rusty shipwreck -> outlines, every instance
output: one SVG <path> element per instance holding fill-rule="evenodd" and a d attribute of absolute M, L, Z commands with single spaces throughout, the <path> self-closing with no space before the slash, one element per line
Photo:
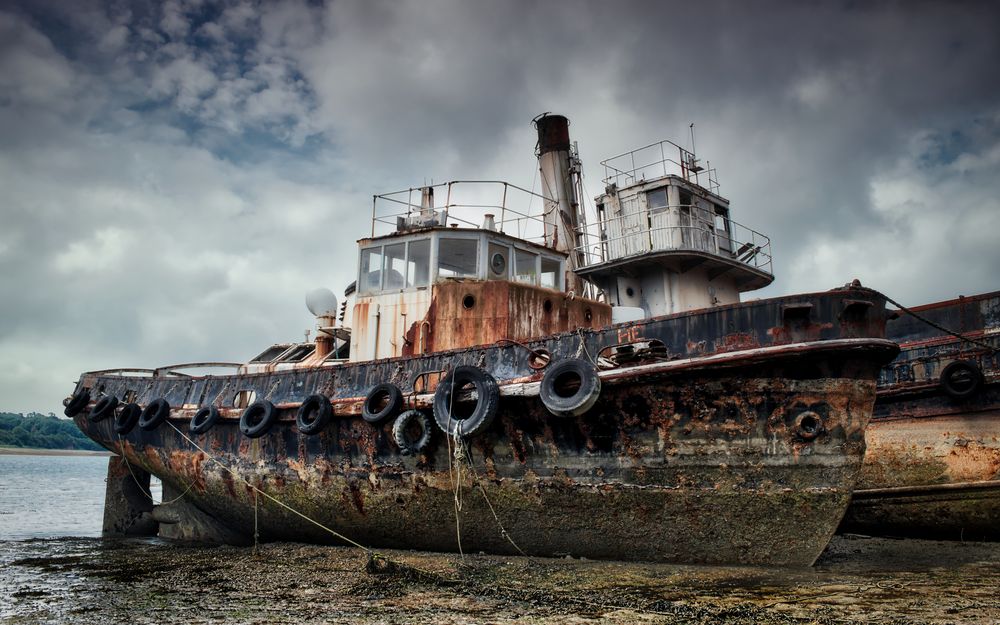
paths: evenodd
<path fill-rule="evenodd" d="M 966 540 L 1000 539 L 1000 339 L 1000 291 L 904 309 L 888 323 L 887 334 L 901 345 L 901 354 L 881 371 L 873 419 L 867 433 L 867 452 L 859 485 L 843 525 L 843 530 L 878 535 L 913 536 Z"/>
<path fill-rule="evenodd" d="M 885 299 L 857 283 L 832 290 L 740 303 L 740 294 L 772 283 L 769 239 L 734 222 L 711 169 L 679 145 L 663 141 L 604 161 L 606 178 L 588 223 L 578 152 L 570 141 L 567 118 L 548 114 L 537 118 L 540 194 L 501 181 L 456 182 L 374 196 L 371 235 L 359 241 L 357 280 L 340 308 L 329 291 L 310 294 L 309 303 L 318 323 L 314 341 L 274 345 L 230 373 L 193 375 L 191 365 L 144 370 L 95 371 L 82 374 L 65 406 L 85 434 L 120 456 L 110 466 L 104 530 L 109 534 L 147 532 L 183 539 L 247 542 L 251 540 L 351 541 L 370 546 L 690 562 L 810 565 L 821 552 L 842 518 L 860 469 L 878 372 L 898 351 L 885 337 Z M 165 504 L 153 505 L 146 496 L 150 474 L 162 479 Z"/>

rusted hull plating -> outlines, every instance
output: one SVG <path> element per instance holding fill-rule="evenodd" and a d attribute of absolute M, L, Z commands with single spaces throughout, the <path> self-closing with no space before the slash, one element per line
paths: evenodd
<path fill-rule="evenodd" d="M 864 336 L 881 335 L 882 301 L 869 302 L 862 316 L 828 314 L 850 308 L 862 293 L 844 291 L 768 301 L 547 338 L 529 345 L 549 350 L 555 359 L 573 356 L 596 357 L 615 344 L 654 340 L 664 347 L 646 359 L 601 371 L 603 389 L 597 404 L 581 417 L 561 419 L 546 412 L 536 395 L 540 372 L 531 368 L 527 351 L 517 346 L 486 346 L 449 353 L 315 370 L 229 378 L 147 379 L 84 375 L 79 385 L 119 396 L 132 388 L 141 404 L 165 396 L 176 407 L 169 421 L 152 431 L 135 430 L 119 439 L 110 420 L 93 423 L 81 414 L 76 420 L 82 430 L 105 447 L 120 452 L 138 469 L 160 477 L 168 489 L 249 541 L 256 521 L 262 540 L 334 541 L 330 533 L 253 493 L 256 487 L 318 522 L 366 545 L 454 551 L 459 548 L 454 497 L 459 490 L 461 548 L 511 554 L 515 549 L 500 529 L 528 554 L 687 562 L 810 565 L 821 552 L 846 509 L 864 454 L 864 430 L 871 414 L 878 368 L 895 354 L 895 344 Z M 456 459 L 445 436 L 437 431 L 430 446 L 417 456 L 403 456 L 392 441 L 391 424 L 373 426 L 356 416 L 364 389 L 387 379 L 401 384 L 410 406 L 425 407 L 430 397 L 419 388 L 421 374 L 461 364 L 477 364 L 501 380 L 500 412 L 488 432 L 469 441 L 467 461 Z M 240 436 L 236 411 L 222 401 L 248 385 L 282 409 L 281 422 L 261 439 Z M 334 398 L 335 420 L 318 436 L 302 436 L 294 426 L 295 399 L 321 390 Z M 222 422 L 193 440 L 231 473 L 198 450 L 182 435 L 198 405 L 213 400 L 222 405 Z"/>
<path fill-rule="evenodd" d="M 874 417 L 867 433 L 867 451 L 860 483 L 841 530 L 879 535 L 917 536 L 964 540 L 1000 539 L 1000 353 L 950 337 L 906 315 L 889 324 L 888 335 L 902 342 L 900 355 L 881 374 Z M 917 313 L 989 346 L 1000 347 L 1000 293 L 992 293 L 923 307 Z M 956 360 L 974 364 L 984 374 L 981 389 L 968 398 L 954 398 L 943 389 L 939 378 L 945 367 Z"/>

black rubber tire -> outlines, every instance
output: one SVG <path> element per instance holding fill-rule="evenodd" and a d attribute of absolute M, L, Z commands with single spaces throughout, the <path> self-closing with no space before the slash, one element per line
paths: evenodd
<path fill-rule="evenodd" d="M 118 398 L 112 395 L 107 395 L 98 400 L 88 416 L 89 421 L 95 423 L 103 420 L 110 416 L 112 416 L 119 403 Z"/>
<path fill-rule="evenodd" d="M 417 455 L 426 449 L 430 443 L 433 433 L 433 429 L 430 418 L 421 410 L 406 410 L 395 419 L 392 432 L 394 441 L 400 449 L 401 455 Z M 415 423 L 420 424 L 421 434 L 416 440 L 410 440 L 407 430 Z"/>
<path fill-rule="evenodd" d="M 115 432 L 122 435 L 128 434 L 135 426 L 138 423 L 142 410 L 138 404 L 134 403 L 127 403 L 118 415 L 115 421 Z"/>
<path fill-rule="evenodd" d="M 483 432 L 492 424 L 499 407 L 499 390 L 496 380 L 488 373 L 476 367 L 468 366 L 459 366 L 439 382 L 434 396 L 433 411 L 436 423 L 442 431 L 450 436 L 456 433 L 462 438 L 475 436 Z M 458 419 L 451 417 L 453 389 L 460 389 L 470 383 L 475 389 L 478 396 L 475 408 L 467 417 Z"/>
<path fill-rule="evenodd" d="M 169 417 L 171 407 L 165 398 L 156 398 L 143 409 L 138 422 L 139 427 L 144 430 L 149 431 L 155 429 Z"/>
<path fill-rule="evenodd" d="M 955 399 L 966 399 L 978 393 L 983 384 L 983 376 L 981 371 L 975 363 L 967 361 L 953 361 L 942 370 L 940 377 L 940 384 L 945 393 Z"/>
<path fill-rule="evenodd" d="M 310 435 L 317 434 L 325 428 L 333 416 L 332 406 L 330 400 L 322 394 L 313 394 L 306 398 L 299 407 L 296 417 L 297 428 L 301 434 Z"/>
<path fill-rule="evenodd" d="M 220 417 L 219 412 L 217 407 L 213 405 L 207 405 L 200 408 L 191 419 L 189 426 L 189 432 L 193 434 L 201 434 L 206 432 L 214 426 Z"/>
<path fill-rule="evenodd" d="M 64 410 L 64 415 L 71 418 L 82 412 L 90 402 L 90 395 L 89 390 L 85 389 L 80 392 L 72 396 Z"/>
<path fill-rule="evenodd" d="M 266 434 L 273 425 L 277 418 L 277 411 L 272 402 L 265 400 L 261 400 L 255 402 L 246 408 L 241 415 L 239 427 L 242 433 L 249 438 L 258 438 Z"/>
<path fill-rule="evenodd" d="M 398 387 L 389 383 L 384 383 L 373 387 L 366 397 L 362 409 L 362 416 L 368 423 L 377 424 L 398 414 L 402 406 L 403 400 L 402 393 Z"/>
<path fill-rule="evenodd" d="M 539 399 L 551 413 L 557 416 L 572 417 L 583 414 L 592 408 L 600 396 L 601 382 L 593 363 L 579 359 L 572 358 L 562 360 L 548 367 L 542 379 L 539 391 Z M 567 395 L 561 390 L 566 383 L 579 381 L 579 387 L 571 394 Z"/>

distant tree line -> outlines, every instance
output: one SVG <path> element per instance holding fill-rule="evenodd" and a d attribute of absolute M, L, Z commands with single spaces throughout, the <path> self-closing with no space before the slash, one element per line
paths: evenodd
<path fill-rule="evenodd" d="M 6 446 L 27 448 L 101 450 L 102 448 L 83 434 L 72 420 L 57 417 L 52 413 L 45 415 L 38 413 L 21 414 L 0 412 L 0 446 Z"/>

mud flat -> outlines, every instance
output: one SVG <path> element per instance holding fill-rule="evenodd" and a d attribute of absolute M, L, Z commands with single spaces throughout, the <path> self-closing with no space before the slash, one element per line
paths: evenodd
<path fill-rule="evenodd" d="M 155 540 L 55 539 L 0 543 L 0 623 L 349 623 L 832 623 L 1000 623 L 1000 544 L 877 539 L 848 536 L 836 538 L 813 569 L 793 570 L 740 567 L 704 567 L 510 557 L 445 555 L 411 552 L 383 551 L 388 560 L 371 560 L 361 550 L 283 543 L 251 548 L 189 546 Z"/>

